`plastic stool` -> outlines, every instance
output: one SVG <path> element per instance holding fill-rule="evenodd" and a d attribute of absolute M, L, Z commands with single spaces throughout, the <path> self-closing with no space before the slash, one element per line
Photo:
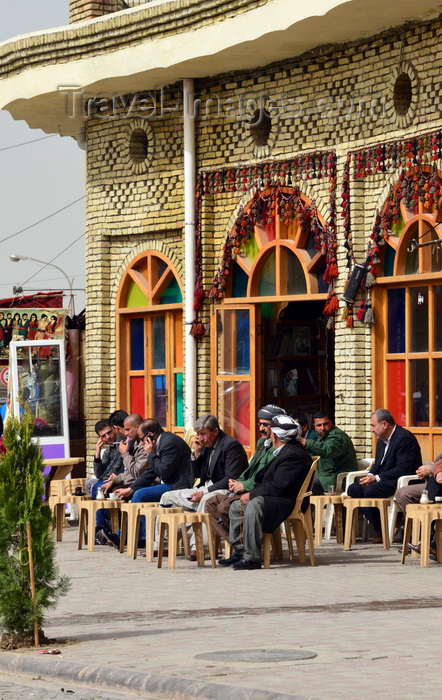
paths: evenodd
<path fill-rule="evenodd" d="M 178 531 L 178 526 L 181 526 L 183 539 L 187 539 L 186 533 L 183 530 L 188 523 L 193 526 L 195 537 L 198 566 L 204 566 L 204 549 L 202 528 L 204 523 L 207 529 L 209 551 L 211 560 L 212 568 L 216 566 L 213 540 L 210 521 L 210 515 L 207 513 L 183 512 L 181 513 L 165 514 L 163 513 L 159 516 L 160 528 L 158 547 L 158 568 L 162 567 L 162 558 L 164 546 L 164 538 L 166 527 L 168 531 L 168 569 L 175 569 L 176 561 L 176 551 Z"/>

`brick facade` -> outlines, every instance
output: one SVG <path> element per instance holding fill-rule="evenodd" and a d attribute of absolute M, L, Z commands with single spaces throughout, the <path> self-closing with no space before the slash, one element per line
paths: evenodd
<path fill-rule="evenodd" d="M 255 70 L 198 80 L 195 87 L 202 104 L 202 114 L 196 123 L 198 168 L 256 162 L 263 157 L 284 159 L 306 150 L 335 147 L 338 158 L 338 196 L 347 150 L 436 127 L 441 123 L 437 97 L 440 91 L 439 59 L 435 53 L 435 40 L 441 29 L 439 20 L 391 30 L 366 41 L 338 47 L 324 47 L 299 58 Z M 179 267 L 183 264 L 183 168 L 182 113 L 180 109 L 144 121 L 137 115 L 129 117 L 90 118 L 87 124 L 88 159 L 87 176 L 87 268 L 88 314 L 87 354 L 88 381 L 87 412 L 91 435 L 94 421 L 114 408 L 115 396 L 114 309 L 119 282 L 126 265 L 143 249 L 159 249 Z M 359 323 L 349 330 L 337 316 L 336 331 L 336 423 L 351 434 L 360 457 L 372 450 L 367 426 L 371 408 L 371 328 Z M 247 202 L 248 194 L 227 192 L 206 197 L 203 212 L 203 259 L 204 285 L 207 290 L 217 266 L 225 237 L 241 200 Z M 363 261 L 376 209 L 381 207 L 389 187 L 399 172 L 372 176 L 352 187 L 354 245 L 356 258 Z M 290 97 L 296 100 L 298 115 L 282 113 L 273 120 L 270 144 L 260 150 L 252 141 L 248 121 L 225 113 L 225 106 L 262 100 L 268 108 L 270 99 L 281 107 Z M 210 409 L 210 340 L 207 336 L 198 347 L 198 412 Z M 408 115 L 397 115 L 393 105 L 394 83 L 391 77 L 405 71 L 412 75 L 412 101 Z M 145 165 L 138 172 L 128 155 L 131 131 L 138 126 L 149 130 L 149 151 Z M 301 184 L 304 193 L 315 199 L 325 220 L 327 216 L 327 184 L 322 181 Z M 343 231 L 339 228 L 339 277 L 338 292 L 342 292 L 346 276 Z M 180 84 L 169 87 L 163 98 L 169 106 L 178 103 Z M 204 317 L 210 318 L 210 304 L 206 302 Z"/>
<path fill-rule="evenodd" d="M 337 294 L 341 294 L 347 277 L 343 230 L 339 213 L 342 178 L 348 150 L 396 138 L 405 138 L 442 126 L 438 99 L 441 91 L 440 17 L 392 28 L 367 39 L 320 47 L 301 56 L 251 70 L 226 73 L 195 79 L 195 97 L 201 109 L 196 122 L 197 170 L 261 162 L 265 159 L 287 159 L 306 151 L 335 148 L 337 156 L 338 266 Z M 91 114 L 85 123 L 87 139 L 87 175 L 86 248 L 88 321 L 86 358 L 87 376 L 86 413 L 88 421 L 88 445 L 95 444 L 94 423 L 116 407 L 115 306 L 120 280 L 133 257 L 148 249 L 162 252 L 184 278 L 183 111 L 180 82 L 147 94 L 157 111 L 148 118 L 138 95 L 121 95 L 114 90 L 107 110 L 89 104 Z M 136 12 L 120 12 L 98 20 L 106 12 L 117 12 L 112 2 L 70 0 L 70 41 L 64 32 L 53 31 L 50 42 L 31 36 L 0 47 L 3 77 L 13 76 L 23 69 L 25 58 L 31 68 L 98 56 L 158 39 L 205 27 L 267 4 L 269 0 L 206 0 L 201 4 L 183 0 L 143 6 Z M 335 353 L 336 423 L 353 437 L 359 456 L 372 452 L 367 426 L 372 404 L 372 354 L 371 327 L 358 323 L 350 330 L 337 314 Z M 232 228 L 240 205 L 245 205 L 252 194 L 239 191 L 206 195 L 201 213 L 203 225 L 202 263 L 204 288 L 208 290 L 220 259 L 226 234 Z M 364 260 L 376 210 L 381 208 L 389 189 L 399 175 L 399 170 L 379 173 L 351 184 L 351 201 L 354 253 L 359 262 Z M 214 370 L 210 362 L 210 336 L 198 343 L 198 412 L 210 410 L 210 383 Z M 266 145 L 255 145 L 248 120 L 261 105 L 272 114 L 272 129 Z M 299 184 L 304 195 L 314 199 L 324 220 L 328 220 L 328 181 L 310 179 Z M 146 157 L 137 157 L 136 132 L 145 134 Z M 203 316 L 207 321 L 214 311 L 206 299 Z"/>

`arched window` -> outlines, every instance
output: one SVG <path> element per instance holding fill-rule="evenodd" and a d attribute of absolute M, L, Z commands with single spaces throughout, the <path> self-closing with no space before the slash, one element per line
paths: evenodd
<path fill-rule="evenodd" d="M 434 210 L 423 201 L 407 205 L 403 199 L 400 205 L 400 215 L 384 245 L 380 247 L 379 275 L 373 291 L 373 298 L 376 322 L 374 328 L 374 399 L 376 407 L 385 406 L 392 412 L 399 424 L 407 426 L 418 436 L 424 459 L 431 459 L 442 450 L 442 205 L 442 200 Z"/>
<path fill-rule="evenodd" d="M 181 283 L 169 260 L 159 252 L 146 251 L 135 258 L 126 270 L 121 281 L 117 299 L 117 404 L 130 413 L 135 412 L 145 417 L 154 417 L 167 429 L 180 432 L 184 426 L 183 403 L 183 354 L 182 321 L 182 292 Z"/>
<path fill-rule="evenodd" d="M 325 257 L 317 248 L 311 220 L 319 215 L 310 200 L 298 193 L 296 214 L 288 217 L 283 210 L 284 197 L 267 205 L 264 200 L 272 194 L 270 189 L 254 197 L 241 214 L 243 222 L 251 207 L 267 206 L 266 222 L 254 223 L 243 243 L 237 248 L 225 280 L 225 294 L 213 317 L 212 333 L 216 336 L 216 351 L 211 358 L 216 371 L 213 384 L 213 404 L 225 429 L 240 440 L 244 446 L 253 447 L 256 439 L 255 412 L 257 407 L 266 403 L 279 403 L 287 410 L 302 409 L 309 412 L 328 407 L 325 337 L 325 327 L 318 322 L 328 291 L 328 284 L 324 283 Z M 284 384 L 284 379 L 296 366 L 299 370 L 299 394 Z M 298 352 L 295 346 L 301 337 L 305 338 L 309 349 Z M 284 188 L 283 195 L 293 196 L 294 189 Z M 276 337 L 285 339 L 276 349 Z"/>

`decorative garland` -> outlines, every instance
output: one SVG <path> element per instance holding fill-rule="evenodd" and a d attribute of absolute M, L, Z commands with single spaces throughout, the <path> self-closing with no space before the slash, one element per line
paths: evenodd
<path fill-rule="evenodd" d="M 259 223 L 271 224 L 278 215 L 287 224 L 296 217 L 301 227 L 310 226 L 314 233 L 316 249 L 324 252 L 326 263 L 324 281 L 329 284 L 329 294 L 323 313 L 329 316 L 331 325 L 338 306 L 334 285 L 338 272 L 337 264 L 336 213 L 336 152 L 332 150 L 305 153 L 292 159 L 281 161 L 268 161 L 236 168 L 229 167 L 201 172 L 196 191 L 196 265 L 197 275 L 194 299 L 195 323 L 200 323 L 199 318 L 203 305 L 205 294 L 202 282 L 202 263 L 201 246 L 202 234 L 201 215 L 202 203 L 204 195 L 228 192 L 246 192 L 255 189 L 250 208 L 240 210 L 233 231 L 227 234 L 223 248 L 222 257 L 208 294 L 213 302 L 224 297 L 231 262 L 238 254 L 243 244 L 253 235 L 255 225 Z M 325 227 L 320 223 L 316 206 L 313 201 L 308 207 L 303 203 L 298 183 L 302 181 L 327 178 L 329 182 L 329 218 Z M 283 187 L 292 187 L 293 191 L 289 193 L 283 192 Z M 270 194 L 263 195 L 262 190 L 271 189 Z"/>
<path fill-rule="evenodd" d="M 400 204 L 402 200 L 409 209 L 421 202 L 431 212 L 437 205 L 437 201 L 442 193 L 442 183 L 435 163 L 442 157 L 442 130 L 438 129 L 415 138 L 390 141 L 348 153 L 344 171 L 341 198 L 346 254 L 348 268 L 355 263 L 351 225 L 350 190 L 350 175 L 352 166 L 355 179 L 361 180 L 376 174 L 401 169 L 398 181 L 391 187 L 384 206 L 381 212 L 377 211 L 368 247 L 365 264 L 367 271 L 361 285 L 367 294 L 365 300 L 360 302 L 357 319 L 366 323 L 374 323 L 374 318 L 371 306 L 370 289 L 375 283 L 375 279 L 378 273 L 376 266 L 379 262 L 379 250 L 389 237 L 392 227 L 400 220 Z M 353 305 L 348 304 L 344 312 L 342 319 L 347 321 L 347 327 L 353 327 Z"/>

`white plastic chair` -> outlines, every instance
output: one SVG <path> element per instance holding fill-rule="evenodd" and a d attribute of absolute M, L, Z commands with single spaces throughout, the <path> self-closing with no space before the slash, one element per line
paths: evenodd
<path fill-rule="evenodd" d="M 365 476 L 375 460 L 371 458 L 364 458 L 359 460 L 358 461 L 359 472 L 347 472 L 339 473 L 336 480 L 336 493 L 342 492 L 342 486 L 346 478 L 347 480 L 347 486 L 349 482 L 347 477 L 352 476 L 352 484 L 357 478 L 352 475 L 356 475 L 359 477 Z M 334 507 L 332 504 L 328 504 L 325 508 L 325 522 L 324 531 L 326 540 L 330 540 L 331 536 L 331 532 L 334 514 Z"/>
<path fill-rule="evenodd" d="M 390 497 L 390 505 L 388 508 L 388 524 L 390 543 L 391 545 L 393 543 L 394 531 L 397 515 L 398 507 L 394 495 Z M 347 494 L 347 490 L 349 485 L 369 473 L 369 469 L 374 462 L 374 459 L 370 460 L 359 460 L 362 461 L 372 461 L 368 468 L 363 471 L 353 472 L 348 473 L 346 487 L 345 495 Z M 403 476 L 398 479 L 397 488 L 400 488 L 409 484 L 413 480 L 417 480 L 417 475 L 416 474 Z"/>

